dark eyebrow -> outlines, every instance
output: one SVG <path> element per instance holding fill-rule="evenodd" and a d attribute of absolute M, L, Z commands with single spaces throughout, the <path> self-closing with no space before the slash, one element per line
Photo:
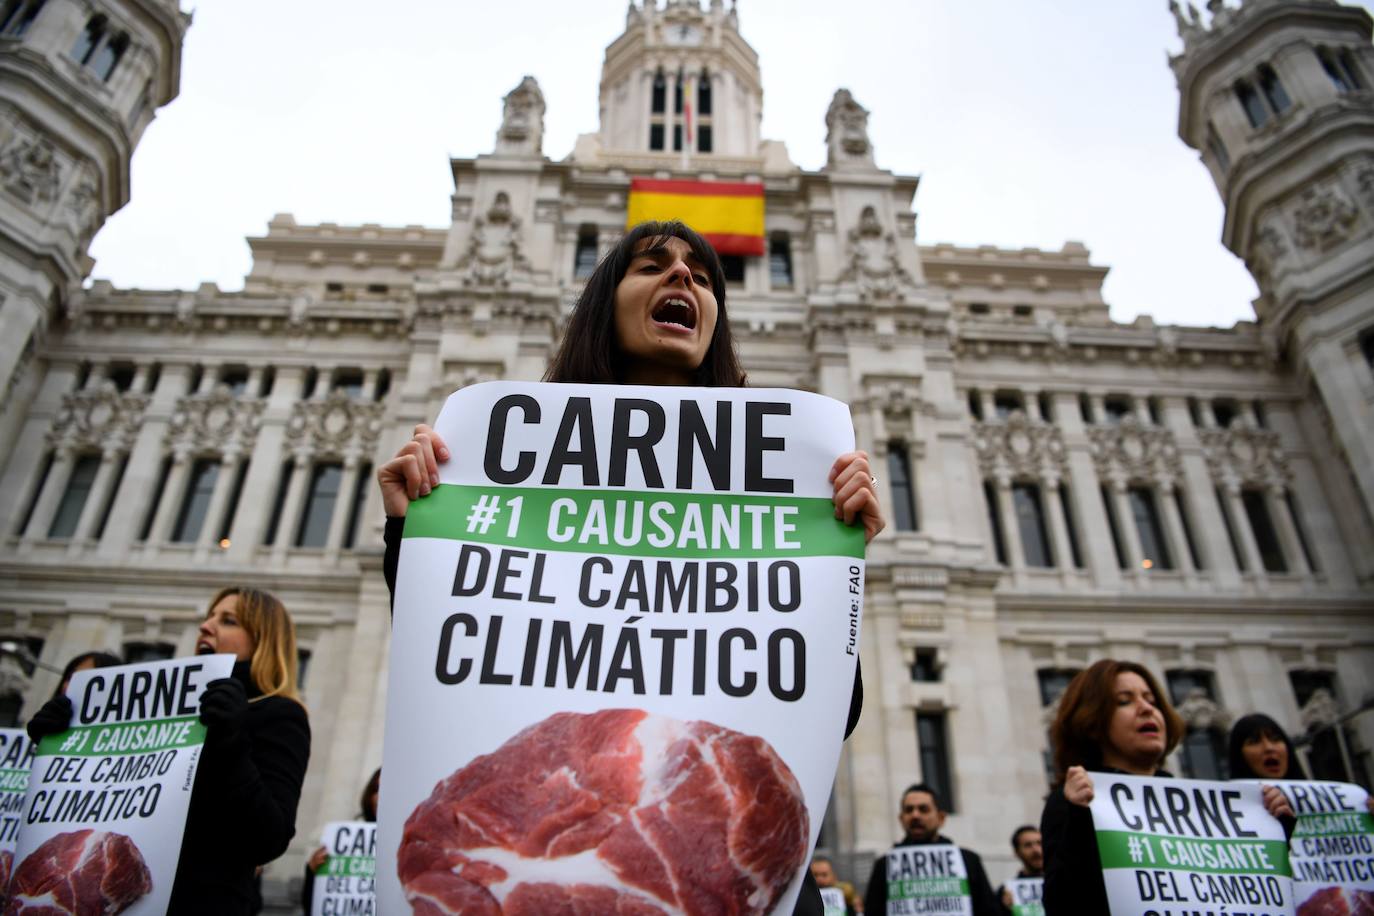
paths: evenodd
<path fill-rule="evenodd" d="M 632 255 L 632 259 L 643 257 L 660 260 L 666 257 L 672 257 L 672 253 L 664 242 L 635 251 Z M 689 251 L 684 260 L 693 269 L 706 272 L 706 268 L 697 257 L 695 252 Z"/>

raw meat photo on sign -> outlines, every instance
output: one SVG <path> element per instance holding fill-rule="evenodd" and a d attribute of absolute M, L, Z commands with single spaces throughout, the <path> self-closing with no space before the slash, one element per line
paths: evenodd
<path fill-rule="evenodd" d="M 561 911 L 651 914 L 790 913 L 819 830 L 837 764 L 854 683 L 862 602 L 864 531 L 836 520 L 829 471 L 836 457 L 854 449 L 849 409 L 833 399 L 794 391 L 515 383 L 497 382 L 464 388 L 448 399 L 433 429 L 455 447 L 432 493 L 409 507 L 396 583 L 378 848 L 378 909 L 390 913 L 534 914 Z"/>

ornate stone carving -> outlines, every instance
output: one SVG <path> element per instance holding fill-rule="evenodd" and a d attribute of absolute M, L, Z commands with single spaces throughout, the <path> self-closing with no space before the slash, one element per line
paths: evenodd
<path fill-rule="evenodd" d="M 1220 705 L 1208 695 L 1207 691 L 1200 687 L 1194 687 L 1175 709 L 1190 729 L 1203 730 L 1215 729 L 1224 732 L 1229 729 L 1232 718 L 1230 712 Z"/>
<path fill-rule="evenodd" d="M 1342 190 L 1332 185 L 1306 189 L 1293 215 L 1296 242 L 1301 247 L 1320 251 L 1331 248 L 1347 239 L 1358 217 L 1358 211 Z"/>
<path fill-rule="evenodd" d="M 1017 410 L 1001 421 L 981 421 L 974 423 L 974 445 L 983 477 L 1039 480 L 1045 477 L 1061 478 L 1067 474 L 1066 451 L 1060 430 L 1052 424 L 1030 420 L 1023 411 Z"/>
<path fill-rule="evenodd" d="M 1125 416 L 1118 425 L 1087 427 L 1095 465 L 1099 475 L 1105 478 L 1124 481 L 1135 480 L 1151 481 L 1179 479 L 1182 473 L 1181 460 L 1172 432 L 1163 428 L 1141 425 L 1134 416 Z"/>
<path fill-rule="evenodd" d="M 1240 424 L 1234 424 L 1227 429 L 1215 428 L 1197 430 L 1210 472 L 1216 482 L 1268 486 L 1285 484 L 1290 475 L 1287 459 L 1283 452 L 1278 434 L 1271 430 L 1260 429 Z"/>
<path fill-rule="evenodd" d="M 489 286 L 504 288 L 509 286 L 513 274 L 528 270 L 528 262 L 521 251 L 521 220 L 514 215 L 508 195 L 503 191 L 497 193 L 486 214 L 475 221 L 467 250 L 458 264 L 464 286 Z"/>
<path fill-rule="evenodd" d="M 855 101 L 848 89 L 838 89 L 835 94 L 826 113 L 828 163 L 831 168 L 850 166 L 875 167 L 874 158 L 867 127 L 869 112 Z"/>
<path fill-rule="evenodd" d="M 525 76 L 517 87 L 504 97 L 502 123 L 496 138 L 496 154 L 537 156 L 542 152 L 542 137 L 545 102 L 537 81 L 531 76 Z"/>
<path fill-rule="evenodd" d="M 242 455 L 251 451 L 259 428 L 265 400 L 237 398 L 228 386 L 220 385 L 210 393 L 185 396 L 179 400 L 169 423 L 166 440 L 170 448 L 185 453 L 236 453 Z"/>
<path fill-rule="evenodd" d="M 901 287 L 912 282 L 909 274 L 901 265 L 894 233 L 885 231 L 872 206 L 864 207 L 857 224 L 848 234 L 848 257 L 846 269 L 841 277 L 842 281 L 856 283 L 861 295 L 871 299 L 902 299 Z"/>
<path fill-rule="evenodd" d="M 56 196 L 61 178 L 62 167 L 57 157 L 55 148 L 51 141 L 44 137 L 33 139 L 16 135 L 0 154 L 0 186 L 28 203 L 51 200 Z"/>
<path fill-rule="evenodd" d="M 98 228 L 99 208 L 99 179 L 88 167 L 83 166 L 79 175 L 67 196 L 66 205 L 76 235 L 85 240 Z"/>
<path fill-rule="evenodd" d="M 1339 721 L 1341 713 L 1340 708 L 1333 695 L 1326 688 L 1317 688 L 1300 711 L 1300 720 L 1306 730 L 1310 732 L 1335 723 Z"/>
<path fill-rule="evenodd" d="M 1251 256 L 1260 272 L 1266 275 L 1273 275 L 1288 257 L 1290 250 L 1284 235 L 1280 218 L 1273 216 L 1261 220 L 1261 227 L 1256 235 Z"/>
<path fill-rule="evenodd" d="M 1367 209 L 1374 213 L 1374 163 L 1363 167 L 1357 175 L 1356 179 L 1358 192 Z"/>
<path fill-rule="evenodd" d="M 96 389 L 65 394 L 48 436 L 50 445 L 81 450 L 127 452 L 131 449 L 142 423 L 149 398 L 147 394 L 121 393 L 107 380 Z"/>
<path fill-rule="evenodd" d="M 334 390 L 325 399 L 297 402 L 287 426 L 287 438 L 290 449 L 298 454 L 341 457 L 370 455 L 375 448 L 381 428 L 383 404 L 356 400 L 341 390 Z"/>

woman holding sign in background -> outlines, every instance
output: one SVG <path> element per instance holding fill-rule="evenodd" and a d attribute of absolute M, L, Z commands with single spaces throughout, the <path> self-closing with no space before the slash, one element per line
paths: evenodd
<path fill-rule="evenodd" d="M 1230 778 L 1241 780 L 1262 780 L 1267 779 L 1304 780 L 1308 778 L 1299 766 L 1293 743 L 1281 726 L 1273 718 L 1261 713 L 1254 713 L 1238 719 L 1230 731 L 1228 755 Z M 1374 816 L 1374 795 L 1365 800 L 1370 814 Z"/>
<path fill-rule="evenodd" d="M 302 909 L 305 916 L 310 916 L 312 910 L 314 885 L 316 873 L 322 868 L 328 858 L 328 852 L 325 846 L 318 846 L 308 859 L 305 866 L 304 882 L 302 886 Z M 369 823 L 376 823 L 379 797 L 381 768 L 377 768 L 361 792 L 359 820 Z"/>
<path fill-rule="evenodd" d="M 252 910 L 255 868 L 282 855 L 294 833 L 296 808 L 309 757 L 310 733 L 307 716 L 296 689 L 297 661 L 294 626 L 282 602 L 266 592 L 248 588 L 225 588 L 215 595 L 200 625 L 195 654 L 233 654 L 236 658 L 232 676 L 210 682 L 200 700 L 200 721 L 206 725 L 206 738 L 194 785 L 168 914 L 243 916 Z M 48 702 L 28 725 L 33 741 L 67 730 L 72 717 L 72 702 L 64 695 Z"/>
<path fill-rule="evenodd" d="M 746 385 L 726 311 L 726 281 L 718 255 L 702 237 L 682 223 L 647 223 L 632 227 L 596 268 L 572 313 L 561 344 L 546 373 L 545 382 L 740 388 Z M 410 501 L 427 496 L 439 483 L 438 464 L 449 459 L 448 445 L 429 427 L 422 424 L 392 460 L 380 467 L 377 474 L 386 514 L 384 571 L 393 593 L 405 514 Z M 857 451 L 839 456 L 829 471 L 836 517 L 846 524 L 862 524 L 868 542 L 884 527 L 866 453 Z M 795 913 L 819 914 L 824 910 L 813 879 L 807 870 Z M 845 736 L 854 730 L 862 704 L 862 679 L 856 669 Z"/>
<path fill-rule="evenodd" d="M 1046 802 L 1041 821 L 1045 863 L 1044 906 L 1048 916 L 1109 912 L 1094 824 L 1088 806 L 1095 794 L 1090 770 L 1142 776 L 1168 777 L 1161 764 L 1180 742 L 1187 728 L 1152 674 L 1143 666 L 1134 662 L 1102 659 L 1077 675 L 1064 692 L 1050 733 L 1057 781 Z M 1272 787 L 1264 787 L 1265 807 L 1275 818 L 1293 814 L 1282 794 Z"/>

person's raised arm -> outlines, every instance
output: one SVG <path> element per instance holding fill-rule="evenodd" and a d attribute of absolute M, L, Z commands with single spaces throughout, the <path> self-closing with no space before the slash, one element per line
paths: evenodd
<path fill-rule="evenodd" d="M 438 464 L 449 459 L 449 450 L 441 437 L 425 424 L 415 426 L 413 437 L 404 444 L 394 457 L 377 469 L 377 478 L 382 496 L 386 517 L 397 518 L 405 516 L 410 502 L 428 494 L 439 483 Z"/>

